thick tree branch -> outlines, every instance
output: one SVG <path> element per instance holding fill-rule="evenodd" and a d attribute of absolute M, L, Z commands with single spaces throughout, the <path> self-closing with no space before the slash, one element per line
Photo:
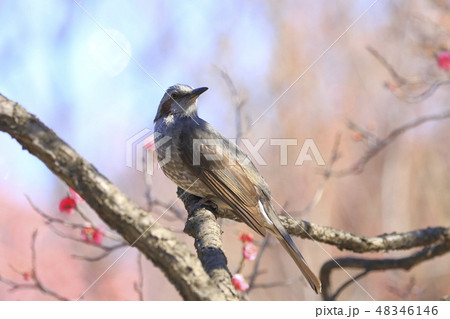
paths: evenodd
<path fill-rule="evenodd" d="M 186 244 L 180 241 L 169 231 L 156 222 L 153 218 L 125 196 L 122 192 L 105 177 L 99 173 L 95 167 L 84 159 L 47 127 L 36 117 L 28 112 L 20 105 L 0 95 L 0 130 L 7 132 L 32 154 L 39 158 L 53 173 L 59 177 L 83 197 L 90 206 L 96 211 L 103 221 L 125 238 L 131 245 L 136 247 L 157 266 L 161 269 L 178 290 L 185 300 L 223 300 L 225 297 L 204 270 L 196 255 L 190 252 Z"/>
<path fill-rule="evenodd" d="M 281 221 L 287 230 L 291 235 L 313 240 L 335 246 L 342 250 L 348 250 L 359 253 L 387 251 L 394 250 L 402 250 L 425 246 L 438 242 L 450 242 L 450 227 L 432 227 L 401 233 L 384 234 L 373 237 L 366 237 L 357 235 L 330 227 L 322 226 L 304 221 L 298 221 L 286 216 L 280 216 Z"/>
<path fill-rule="evenodd" d="M 199 257 L 205 270 L 224 294 L 228 300 L 239 300 L 238 296 L 231 280 L 231 275 L 227 265 L 227 259 L 223 251 L 223 244 L 221 238 L 221 229 L 213 212 L 215 209 L 208 206 L 208 202 L 201 204 L 202 199 L 196 196 L 189 194 L 178 188 L 177 194 L 183 202 L 189 214 L 184 231 L 195 239 L 195 246 Z"/>
<path fill-rule="evenodd" d="M 319 225 L 302 220 L 297 220 L 287 216 L 279 216 L 283 225 L 290 235 L 312 240 L 335 246 L 341 250 L 349 250 L 357 253 L 374 252 L 383 252 L 393 250 L 403 250 L 430 245 L 439 242 L 450 242 L 450 227 L 430 227 L 402 233 L 395 232 L 372 237 L 363 236 L 326 226 Z M 236 217 L 221 211 L 217 213 L 218 217 L 226 218 L 238 221 Z"/>
<path fill-rule="evenodd" d="M 347 250 L 359 253 L 372 252 L 381 252 L 393 250 L 403 250 L 430 245 L 437 242 L 450 242 L 450 227 L 431 227 L 400 233 L 395 232 L 372 237 L 363 236 L 326 226 L 319 225 L 302 220 L 297 220 L 287 216 L 279 216 L 283 225 L 290 235 L 312 240 L 335 246 L 341 250 Z M 230 214 L 219 212 L 217 216 L 234 220 L 238 219 L 234 216 L 230 216 Z"/>
<path fill-rule="evenodd" d="M 395 259 L 384 259 L 378 260 L 366 259 L 346 258 L 329 261 L 322 266 L 321 275 L 322 284 L 327 288 L 323 296 L 324 300 L 333 300 L 348 286 L 354 281 L 350 280 L 340 287 L 333 296 L 330 292 L 330 274 L 333 269 L 342 267 L 363 268 L 363 272 L 357 276 L 356 280 L 375 270 L 402 269 L 408 269 L 424 261 L 444 254 L 450 251 L 450 228 L 442 227 L 431 227 L 403 233 L 384 234 L 372 237 L 359 236 L 348 232 L 303 221 L 299 221 L 287 216 L 279 216 L 282 223 L 288 232 L 292 235 L 332 245 L 342 250 L 350 250 L 358 253 L 373 252 L 383 252 L 393 250 L 404 250 L 436 244 L 431 247 L 427 247 L 407 258 Z M 296 277 L 283 281 L 269 284 L 255 285 L 252 278 L 252 288 L 269 287 L 290 284 L 299 279 Z M 187 211 L 192 206 L 202 200 L 195 196 L 190 195 L 191 203 L 185 203 Z M 201 219 L 192 219 L 190 227 L 200 228 L 205 222 Z M 217 212 L 213 207 L 201 210 L 209 214 L 215 223 L 215 215 L 212 211 Z M 218 212 L 218 216 L 235 220 L 235 216 Z M 192 235 L 197 240 L 200 236 L 198 232 Z M 226 268 L 226 260 L 224 255 L 223 264 Z M 215 234 L 220 239 L 220 234 Z"/>
<path fill-rule="evenodd" d="M 221 232 L 215 216 L 237 220 L 233 214 L 220 212 L 214 215 L 212 207 L 196 204 L 200 198 L 186 194 L 182 198 L 190 213 L 185 230 L 196 239 L 197 252 L 202 262 L 188 250 L 187 246 L 175 238 L 171 232 L 161 226 L 146 212 L 135 205 L 89 163 L 80 156 L 51 130 L 20 106 L 0 95 L 0 130 L 7 132 L 19 142 L 22 146 L 40 159 L 58 176 L 81 195 L 86 201 L 110 227 L 118 231 L 131 245 L 136 247 L 161 269 L 180 292 L 185 300 L 227 300 L 237 299 L 235 290 L 231 283 L 230 276 L 220 237 Z M 448 249 L 440 250 L 439 247 L 448 247 L 450 240 L 450 228 L 436 227 L 401 233 L 384 234 L 376 237 L 366 237 L 331 228 L 293 219 L 285 216 L 280 216 L 281 221 L 291 235 L 313 240 L 360 253 L 408 249 L 435 244 L 426 253 L 426 258 L 430 258 L 437 254 L 447 253 Z M 382 149 L 386 144 L 386 140 L 393 139 L 406 130 L 424 122 L 448 117 L 449 112 L 440 115 L 421 118 L 393 131 L 386 139 L 379 141 Z"/>

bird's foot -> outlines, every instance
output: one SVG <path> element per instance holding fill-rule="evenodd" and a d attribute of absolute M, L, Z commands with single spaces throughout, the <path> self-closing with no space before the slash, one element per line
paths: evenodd
<path fill-rule="evenodd" d="M 212 201 L 210 200 L 215 197 L 211 195 L 209 195 L 202 198 L 193 205 L 190 208 L 190 213 L 194 212 L 202 206 L 206 204 L 215 210 L 217 210 L 217 205 Z"/>

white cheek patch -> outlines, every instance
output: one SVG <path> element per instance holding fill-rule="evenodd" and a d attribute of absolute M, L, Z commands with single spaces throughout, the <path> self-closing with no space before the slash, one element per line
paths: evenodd
<path fill-rule="evenodd" d="M 166 116 L 164 119 L 165 124 L 168 125 L 173 124 L 174 122 L 174 117 L 171 113 L 171 115 Z"/>
<path fill-rule="evenodd" d="M 267 223 L 273 225 L 273 223 L 266 213 L 262 204 L 261 201 L 258 201 L 259 208 L 261 213 L 265 219 Z"/>

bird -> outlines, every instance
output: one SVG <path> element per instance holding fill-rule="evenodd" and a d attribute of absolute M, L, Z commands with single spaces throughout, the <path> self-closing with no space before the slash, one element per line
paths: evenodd
<path fill-rule="evenodd" d="M 154 137 L 157 156 L 160 167 L 166 176 L 179 187 L 185 191 L 202 198 L 213 202 L 219 211 L 231 212 L 258 234 L 264 237 L 268 232 L 274 235 L 289 254 L 316 293 L 321 293 L 321 282 L 310 268 L 279 219 L 272 202 L 272 196 L 269 186 L 247 155 L 235 143 L 224 136 L 209 123 L 199 117 L 197 111 L 198 97 L 209 88 L 205 87 L 194 88 L 188 85 L 176 84 L 166 90 L 160 102 L 154 121 Z"/>

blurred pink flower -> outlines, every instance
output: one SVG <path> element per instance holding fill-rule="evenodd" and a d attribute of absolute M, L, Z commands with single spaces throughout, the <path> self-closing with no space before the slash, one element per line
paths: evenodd
<path fill-rule="evenodd" d="M 250 261 L 252 261 L 256 259 L 257 254 L 258 250 L 256 246 L 252 243 L 250 242 L 246 242 L 248 243 L 244 243 L 243 248 L 243 254 L 244 258 Z"/>
<path fill-rule="evenodd" d="M 352 136 L 352 140 L 356 142 L 357 142 L 361 141 L 363 137 L 361 133 L 359 132 L 353 132 Z"/>
<path fill-rule="evenodd" d="M 445 70 L 450 70 L 450 51 L 443 51 L 439 53 L 438 52 L 437 58 L 439 67 Z"/>
<path fill-rule="evenodd" d="M 98 245 L 101 245 L 104 234 L 100 229 L 95 228 L 91 226 L 88 226 L 84 228 L 81 233 L 82 238 L 87 242 L 94 243 Z"/>
<path fill-rule="evenodd" d="M 59 205 L 59 208 L 60 212 L 64 213 L 71 214 L 76 207 L 77 203 L 82 202 L 84 202 L 84 199 L 76 192 L 71 188 L 69 186 L 70 195 L 62 199 Z"/>
<path fill-rule="evenodd" d="M 70 214 L 74 211 L 73 210 L 76 206 L 76 201 L 71 197 L 69 196 L 62 199 L 59 205 L 59 208 L 60 212 Z"/>
<path fill-rule="evenodd" d="M 245 281 L 244 277 L 240 274 L 234 274 L 232 278 L 232 282 L 236 289 L 240 291 L 245 291 L 250 288 L 249 287 L 249 286 Z"/>
<path fill-rule="evenodd" d="M 237 238 L 241 241 L 245 243 L 246 242 L 252 242 L 253 240 L 253 235 L 249 233 L 243 233 Z"/>

